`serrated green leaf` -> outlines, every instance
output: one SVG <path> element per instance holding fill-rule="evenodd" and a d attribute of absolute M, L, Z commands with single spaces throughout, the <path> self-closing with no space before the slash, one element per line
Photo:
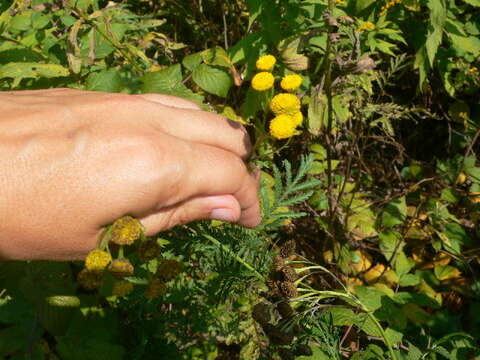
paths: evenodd
<path fill-rule="evenodd" d="M 340 307 L 335 307 L 327 311 L 331 314 L 332 318 L 333 324 L 337 326 L 346 326 L 354 324 L 358 321 L 358 316 L 352 309 Z"/>
<path fill-rule="evenodd" d="M 406 203 L 404 195 L 402 198 L 396 199 L 391 202 L 386 206 L 382 216 L 383 221 L 383 225 L 387 227 L 391 227 L 402 224 L 406 219 L 407 208 Z"/>
<path fill-rule="evenodd" d="M 107 70 L 103 70 L 99 72 L 95 73 L 90 73 L 87 79 L 86 84 L 86 89 L 95 91 L 110 92 L 119 92 L 123 86 L 123 82 L 118 70 L 114 69 L 109 69 Z"/>
<path fill-rule="evenodd" d="M 382 306 L 382 298 L 385 294 L 373 287 L 359 286 L 355 286 L 354 290 L 361 303 L 370 311 L 374 311 L 378 309 Z"/>
<path fill-rule="evenodd" d="M 480 40 L 478 37 L 472 36 L 467 37 L 463 36 L 459 36 L 452 33 L 447 34 L 450 38 L 452 43 L 452 47 L 459 52 L 462 56 L 464 52 L 465 53 L 478 54 L 480 51 Z"/>
<path fill-rule="evenodd" d="M 399 252 L 396 258 L 395 265 L 394 267 L 397 274 L 400 277 L 405 274 L 406 274 L 412 269 L 414 265 L 413 261 L 408 258 L 407 257 L 403 251 L 402 251 L 400 252 Z"/>
<path fill-rule="evenodd" d="M 0 78 L 14 78 L 14 86 L 18 85 L 21 80 L 25 78 L 51 78 L 68 76 L 70 73 L 68 69 L 60 65 L 54 64 L 43 64 L 27 62 L 15 62 L 0 66 Z"/>
<path fill-rule="evenodd" d="M 169 91 L 180 83 L 181 83 L 182 79 L 181 64 L 176 64 L 164 69 L 153 72 L 146 73 L 141 79 L 142 85 L 141 89 L 143 93 L 161 93 L 165 91 Z"/>
<path fill-rule="evenodd" d="M 394 255 L 397 254 L 403 250 L 404 244 L 402 241 L 402 236 L 400 232 L 393 230 L 389 229 L 384 231 L 379 234 L 379 240 L 380 238 L 379 246 L 382 253 L 387 261 L 395 261 Z"/>
<path fill-rule="evenodd" d="M 420 283 L 420 279 L 418 275 L 412 274 L 404 274 L 400 276 L 399 281 L 399 285 L 403 287 L 414 286 L 418 285 Z"/>
<path fill-rule="evenodd" d="M 227 71 L 211 66 L 205 64 L 201 64 L 195 68 L 192 74 L 193 81 L 204 90 L 212 94 L 216 95 L 220 97 L 226 97 L 230 88 L 234 84 L 231 75 Z"/>
<path fill-rule="evenodd" d="M 191 54 L 184 57 L 182 61 L 183 66 L 185 66 L 188 70 L 192 71 L 198 66 L 202 63 L 203 59 L 202 58 L 202 52 L 196 52 L 198 53 Z"/>
<path fill-rule="evenodd" d="M 430 11 L 430 20 L 429 29 L 425 45 L 427 54 L 429 61 L 431 67 L 433 64 L 438 48 L 442 41 L 443 32 L 446 20 L 447 10 L 445 5 L 444 0 L 428 0 L 427 5 Z"/>

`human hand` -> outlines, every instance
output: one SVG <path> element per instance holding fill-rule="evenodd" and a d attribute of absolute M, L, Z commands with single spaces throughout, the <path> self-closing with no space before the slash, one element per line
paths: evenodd
<path fill-rule="evenodd" d="M 205 112 L 189 101 L 169 96 L 154 94 L 132 95 L 91 92 L 68 89 L 50 89 L 34 91 L 0 92 L 0 257 L 4 259 L 38 259 L 67 260 L 83 258 L 89 250 L 94 249 L 99 234 L 104 226 L 127 214 L 137 217 L 145 227 L 148 236 L 177 225 L 200 219 L 216 219 L 237 222 L 243 226 L 254 227 L 261 221 L 257 194 L 258 178 L 249 173 L 244 162 L 251 149 L 248 135 L 242 126 L 215 114 Z"/>

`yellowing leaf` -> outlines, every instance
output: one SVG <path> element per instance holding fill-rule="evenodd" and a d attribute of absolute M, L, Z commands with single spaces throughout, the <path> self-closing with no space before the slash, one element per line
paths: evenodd
<path fill-rule="evenodd" d="M 372 260 L 370 255 L 364 251 L 362 250 L 356 250 L 352 252 L 351 256 L 352 260 L 351 261 L 351 266 L 350 264 L 353 273 L 356 274 L 365 271 L 370 268 L 372 264 L 371 260 Z"/>
<path fill-rule="evenodd" d="M 434 269 L 434 273 L 437 278 L 438 279 L 442 281 L 460 277 L 461 275 L 461 271 L 456 268 L 452 266 L 448 265 L 436 265 Z"/>

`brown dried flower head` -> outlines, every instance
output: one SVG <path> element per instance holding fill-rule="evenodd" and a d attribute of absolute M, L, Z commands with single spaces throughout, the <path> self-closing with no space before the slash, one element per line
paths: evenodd
<path fill-rule="evenodd" d="M 133 275 L 134 271 L 134 267 L 133 266 L 128 259 L 116 259 L 111 262 L 108 268 L 108 271 L 114 276 L 118 278 L 121 278 Z"/>

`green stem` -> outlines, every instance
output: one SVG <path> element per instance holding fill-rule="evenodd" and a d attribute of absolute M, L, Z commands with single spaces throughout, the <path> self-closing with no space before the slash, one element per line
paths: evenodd
<path fill-rule="evenodd" d="M 327 121 L 327 130 L 325 135 L 327 142 L 327 174 L 328 192 L 331 193 L 333 180 L 332 177 L 332 157 L 331 150 L 332 146 L 331 141 L 331 132 L 333 124 L 333 107 L 332 94 L 331 63 L 332 41 L 330 36 L 333 30 L 329 24 L 328 29 L 328 35 L 325 56 L 325 92 L 327 99 L 328 106 Z M 332 198 L 329 197 L 328 206 L 328 215 L 329 219 L 333 219 L 334 204 L 332 202 Z M 328 10 L 331 17 L 335 6 L 335 0 L 328 0 Z M 335 228 L 333 224 L 333 220 L 329 221 L 330 227 L 330 231 L 335 237 Z"/>
<path fill-rule="evenodd" d="M 237 255 L 229 248 L 216 239 L 211 236 L 206 234 L 202 234 L 203 238 L 204 237 L 211 242 L 220 247 L 224 250 L 238 262 L 251 271 L 255 274 L 256 278 L 263 282 L 267 279 L 263 276 L 249 264 Z"/>
<path fill-rule="evenodd" d="M 134 54 L 130 54 L 129 51 L 125 51 L 121 45 L 118 41 L 105 32 L 100 29 L 96 22 L 95 22 L 90 19 L 78 9 L 75 9 L 77 14 L 82 18 L 84 22 L 94 27 L 97 32 L 115 48 L 121 53 L 124 58 L 128 60 L 131 65 L 140 73 L 143 75 L 144 71 L 141 66 L 137 64 L 137 63 L 134 59 Z"/>

